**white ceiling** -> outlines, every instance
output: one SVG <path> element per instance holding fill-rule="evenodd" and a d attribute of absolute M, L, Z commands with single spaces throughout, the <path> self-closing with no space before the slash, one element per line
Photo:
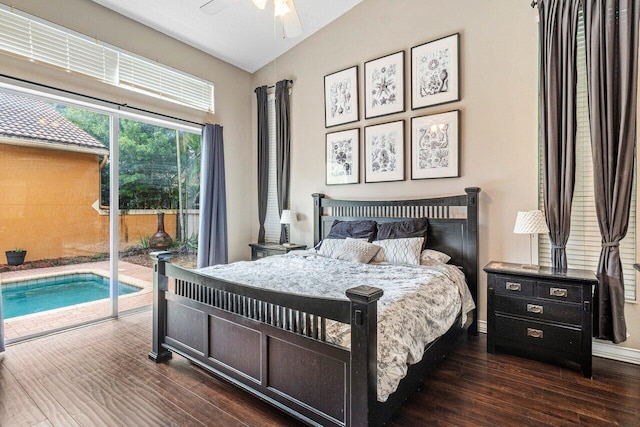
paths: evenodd
<path fill-rule="evenodd" d="M 274 18 L 272 1 L 268 1 L 267 7 L 263 10 L 256 8 L 251 0 L 241 0 L 215 15 L 207 15 L 198 8 L 208 0 L 91 0 L 97 3 L 234 65 L 251 73 L 256 71 L 345 13 L 363 0 L 293 0 L 304 31 L 303 35 L 292 39 L 283 39 L 280 21 Z"/>

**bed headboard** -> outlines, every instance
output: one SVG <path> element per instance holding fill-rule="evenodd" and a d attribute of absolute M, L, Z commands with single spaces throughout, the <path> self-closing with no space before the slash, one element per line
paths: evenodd
<path fill-rule="evenodd" d="M 478 195 L 480 187 L 465 188 L 466 195 L 424 199 L 389 201 L 362 201 L 329 199 L 324 194 L 314 193 L 314 244 L 316 244 L 328 234 L 334 219 L 348 221 L 369 219 L 381 222 L 397 221 L 424 217 L 428 218 L 428 229 L 426 247 L 446 253 L 452 258 L 449 263 L 462 267 L 469 287 L 477 307 L 478 283 Z M 470 333 L 477 334 L 477 309 L 473 323 L 469 329 Z"/>

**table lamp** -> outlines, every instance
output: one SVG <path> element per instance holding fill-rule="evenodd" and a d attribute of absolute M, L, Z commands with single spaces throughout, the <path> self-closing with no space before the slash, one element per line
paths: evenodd
<path fill-rule="evenodd" d="M 520 234 L 530 234 L 530 264 L 521 266 L 524 268 L 534 269 L 539 267 L 534 265 L 532 261 L 533 257 L 532 255 L 533 251 L 532 247 L 533 245 L 533 234 L 543 234 L 549 232 L 543 212 L 539 210 L 533 210 L 529 211 L 518 211 L 513 233 Z"/>
<path fill-rule="evenodd" d="M 296 213 L 290 210 L 283 210 L 281 216 L 280 220 L 280 224 L 282 224 L 286 226 L 284 227 L 288 226 L 287 235 L 287 239 L 291 238 L 290 237 L 290 231 L 291 224 L 295 223 L 297 219 L 296 217 Z M 294 243 L 285 242 L 284 241 L 283 246 L 294 246 Z"/>

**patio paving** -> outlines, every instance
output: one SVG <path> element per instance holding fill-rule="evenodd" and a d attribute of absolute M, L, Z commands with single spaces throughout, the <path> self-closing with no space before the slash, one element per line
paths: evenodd
<path fill-rule="evenodd" d="M 5 339 L 8 340 L 70 326 L 108 316 L 111 312 L 111 301 L 106 299 L 8 319 L 4 320 L 5 332 Z M 118 306 L 120 312 L 128 310 L 152 305 L 152 290 L 153 276 L 151 268 L 120 261 L 118 271 L 119 281 L 136 286 L 141 287 L 141 291 L 119 297 Z M 28 278 L 40 278 L 67 272 L 92 272 L 109 278 L 109 261 L 97 262 L 0 273 L 0 284 Z"/>

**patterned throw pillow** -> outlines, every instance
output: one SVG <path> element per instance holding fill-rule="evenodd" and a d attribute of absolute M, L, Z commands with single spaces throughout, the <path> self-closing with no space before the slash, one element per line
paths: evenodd
<path fill-rule="evenodd" d="M 369 263 L 379 250 L 381 248 L 364 240 L 362 240 L 347 238 L 339 249 L 335 250 L 332 255 L 332 258 L 354 262 Z"/>
<path fill-rule="evenodd" d="M 378 240 L 373 242 L 374 245 L 380 246 L 380 249 L 372 261 L 375 262 L 387 262 L 395 264 L 401 264 L 420 265 L 420 256 L 424 239 L 425 238 L 403 238 L 401 239 Z"/>
<path fill-rule="evenodd" d="M 342 245 L 346 242 L 346 239 L 338 239 L 326 238 L 320 243 L 322 243 L 317 253 L 318 255 L 326 257 L 333 257 L 333 255 L 337 250 L 341 249 Z M 363 241 L 367 242 L 367 239 L 353 239 L 356 240 Z"/>
<path fill-rule="evenodd" d="M 426 249 L 422 251 L 420 259 L 421 265 L 431 265 L 435 262 L 446 263 L 452 258 L 445 253 L 430 249 Z"/>

